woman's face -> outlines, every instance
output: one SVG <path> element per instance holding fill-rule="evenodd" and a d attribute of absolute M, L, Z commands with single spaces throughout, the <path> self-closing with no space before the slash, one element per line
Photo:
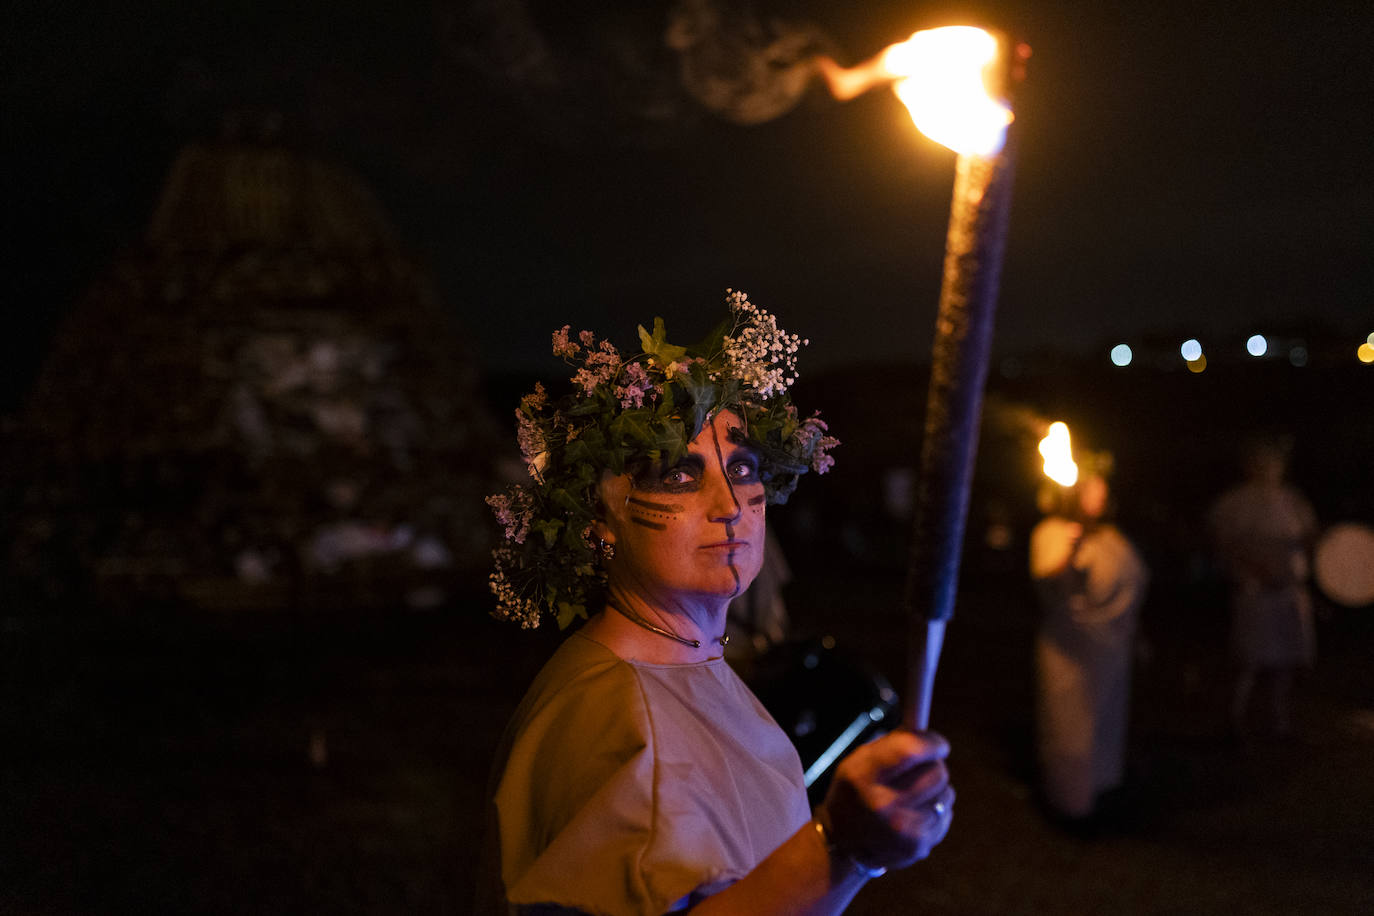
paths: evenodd
<path fill-rule="evenodd" d="M 1078 485 L 1078 496 L 1080 508 L 1083 515 L 1090 519 L 1098 519 L 1105 513 L 1109 494 L 1108 486 L 1105 479 L 1096 475 L 1091 475 L 1084 478 Z"/>
<path fill-rule="evenodd" d="M 640 472 L 607 478 L 602 484 L 605 536 L 616 548 L 608 570 L 614 587 L 638 588 L 650 596 L 665 593 L 708 595 L 729 598 L 743 592 L 760 570 L 764 553 L 765 521 L 765 495 L 755 451 L 730 441 L 729 430 L 741 426 L 733 412 L 720 412 L 691 441 L 687 454 L 674 466 L 653 466 Z"/>

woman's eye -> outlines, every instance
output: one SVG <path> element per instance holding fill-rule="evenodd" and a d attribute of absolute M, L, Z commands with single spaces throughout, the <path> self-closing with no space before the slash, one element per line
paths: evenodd
<path fill-rule="evenodd" d="M 755 464 L 749 461 L 739 461 L 731 466 L 731 475 L 734 480 L 751 481 L 758 478 L 758 470 Z"/>
<path fill-rule="evenodd" d="M 669 470 L 662 476 L 662 482 L 671 485 L 678 485 L 690 483 L 695 479 L 691 472 L 681 467 L 677 467 Z"/>

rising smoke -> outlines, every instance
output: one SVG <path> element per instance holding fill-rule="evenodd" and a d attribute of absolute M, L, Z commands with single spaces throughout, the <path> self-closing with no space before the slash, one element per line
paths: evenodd
<path fill-rule="evenodd" d="M 443 34 L 455 58 L 493 89 L 513 99 L 536 128 L 568 143 L 591 139 L 650 140 L 677 131 L 708 116 L 743 125 L 759 124 L 787 113 L 804 97 L 816 72 L 817 55 L 833 53 L 834 44 L 818 26 L 763 14 L 757 5 L 707 0 L 627 3 L 608 9 L 605 4 L 575 0 L 542 3 L 537 0 L 458 0 L 443 10 Z"/>

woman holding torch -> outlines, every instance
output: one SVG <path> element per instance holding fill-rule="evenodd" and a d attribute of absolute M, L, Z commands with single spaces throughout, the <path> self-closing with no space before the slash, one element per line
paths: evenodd
<path fill-rule="evenodd" d="M 1071 472 L 1041 489 L 1041 507 L 1048 515 L 1031 531 L 1030 570 L 1043 614 L 1036 645 L 1037 697 L 1037 741 L 1043 799 L 1054 815 L 1073 825 L 1087 825 L 1100 797 L 1122 783 L 1128 718 L 1132 651 L 1138 613 L 1148 581 L 1148 570 L 1129 540 L 1104 518 L 1108 512 L 1110 455 L 1101 452 L 1081 458 L 1081 471 L 1070 461 Z M 1067 451 L 1067 429 L 1056 423 L 1042 445 L 1048 473 L 1053 469 L 1047 445 L 1059 440 Z"/>
<path fill-rule="evenodd" d="M 587 331 L 573 339 L 566 328 L 554 334 L 554 352 L 578 366 L 573 393 L 555 402 L 539 387 L 518 409 L 519 438 L 532 481 L 489 500 L 507 531 L 491 581 L 501 615 L 532 627 L 547 613 L 565 627 L 585 618 L 544 667 L 516 711 L 496 760 L 489 867 L 479 874 L 479 910 L 519 914 L 808 913 L 839 913 L 868 878 L 926 857 L 949 829 L 954 794 L 943 762 L 949 747 L 934 733 L 894 732 L 863 746 L 841 763 L 824 803 L 809 811 L 799 758 L 785 735 L 722 658 L 727 605 L 750 584 L 764 559 L 766 505 L 785 502 L 803 472 L 828 470 L 834 440 L 818 417 L 800 419 L 787 394 L 801 340 L 780 330 L 773 316 L 731 291 L 729 319 L 702 343 L 689 349 L 667 343 L 662 321 L 640 332 L 641 353 L 628 358 Z"/>

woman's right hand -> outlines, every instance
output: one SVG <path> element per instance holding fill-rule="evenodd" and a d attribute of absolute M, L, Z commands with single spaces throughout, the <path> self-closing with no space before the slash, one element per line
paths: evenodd
<path fill-rule="evenodd" d="M 863 745 L 841 761 L 817 816 L 826 827 L 835 850 L 870 868 L 902 868 L 927 857 L 948 832 L 952 819 L 955 794 L 944 761 L 950 751 L 947 741 L 937 733 L 898 730 Z"/>

